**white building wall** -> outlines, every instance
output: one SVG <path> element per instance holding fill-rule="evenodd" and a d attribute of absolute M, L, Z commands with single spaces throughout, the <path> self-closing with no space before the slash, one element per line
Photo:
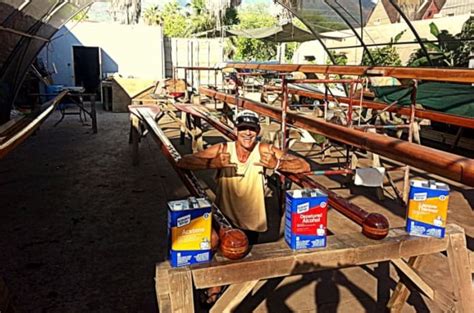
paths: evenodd
<path fill-rule="evenodd" d="M 224 45 L 223 40 L 219 38 L 211 39 L 181 38 L 170 38 L 170 62 L 173 67 L 214 67 L 219 64 L 224 62 Z M 213 84 L 221 82 L 221 75 L 215 76 L 213 71 L 188 71 L 187 81 L 196 88 L 202 84 Z M 184 69 L 180 69 L 175 72 L 177 78 L 184 78 Z"/>
<path fill-rule="evenodd" d="M 472 0 L 447 0 L 442 8 L 439 13 L 439 15 L 444 16 L 453 16 L 467 14 L 474 14 L 474 1 Z"/>
<path fill-rule="evenodd" d="M 72 52 L 75 45 L 79 46 L 100 47 L 102 56 L 102 70 L 103 78 L 111 74 L 118 73 L 125 77 L 133 77 L 158 80 L 164 78 L 164 54 L 162 29 L 158 26 L 134 25 L 124 25 L 109 23 L 99 23 L 83 22 L 79 23 L 71 22 L 58 31 L 53 40 L 44 48 L 39 57 L 43 59 L 50 71 L 57 71 L 52 76 L 55 84 L 61 84 L 69 86 L 74 86 L 74 69 Z"/>

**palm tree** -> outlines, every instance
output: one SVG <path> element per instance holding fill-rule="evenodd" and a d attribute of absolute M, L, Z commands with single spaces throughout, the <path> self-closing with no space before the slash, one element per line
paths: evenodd
<path fill-rule="evenodd" d="M 232 9 L 240 5 L 241 4 L 241 0 L 206 0 L 207 2 L 206 6 L 209 10 L 210 14 L 216 18 L 216 29 L 220 29 L 224 26 L 224 22 L 226 14 L 228 9 Z"/>
<path fill-rule="evenodd" d="M 111 9 L 114 21 L 121 20 L 122 23 L 127 24 L 138 24 L 141 12 L 141 0 L 111 0 Z M 125 14 L 125 18 L 121 18 L 122 15 Z"/>

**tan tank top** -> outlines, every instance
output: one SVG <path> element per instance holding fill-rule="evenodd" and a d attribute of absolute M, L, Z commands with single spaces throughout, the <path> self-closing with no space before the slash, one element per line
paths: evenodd
<path fill-rule="evenodd" d="M 216 203 L 224 214 L 238 227 L 247 230 L 262 232 L 267 231 L 267 223 L 265 210 L 264 187 L 264 168 L 254 164 L 260 161 L 259 143 L 258 142 L 245 163 L 239 162 L 236 151 L 235 142 L 227 142 L 227 152 L 230 156 L 230 162 L 237 164 L 237 169 L 231 168 L 220 169 L 217 174 L 217 184 Z"/>

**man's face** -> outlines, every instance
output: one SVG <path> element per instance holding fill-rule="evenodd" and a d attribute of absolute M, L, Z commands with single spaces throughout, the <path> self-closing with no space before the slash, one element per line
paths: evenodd
<path fill-rule="evenodd" d="M 255 143 L 259 132 L 259 129 L 252 128 L 250 127 L 240 127 L 236 129 L 237 133 L 237 143 L 246 149 L 249 150 L 253 149 Z"/>

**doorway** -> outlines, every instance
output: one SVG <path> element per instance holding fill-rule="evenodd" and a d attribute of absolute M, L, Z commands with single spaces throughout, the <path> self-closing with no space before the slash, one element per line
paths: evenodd
<path fill-rule="evenodd" d="M 73 57 L 74 69 L 75 85 L 84 87 L 86 93 L 96 93 L 99 97 L 100 93 L 101 69 L 100 49 L 101 48 L 97 47 L 73 46 Z"/>

